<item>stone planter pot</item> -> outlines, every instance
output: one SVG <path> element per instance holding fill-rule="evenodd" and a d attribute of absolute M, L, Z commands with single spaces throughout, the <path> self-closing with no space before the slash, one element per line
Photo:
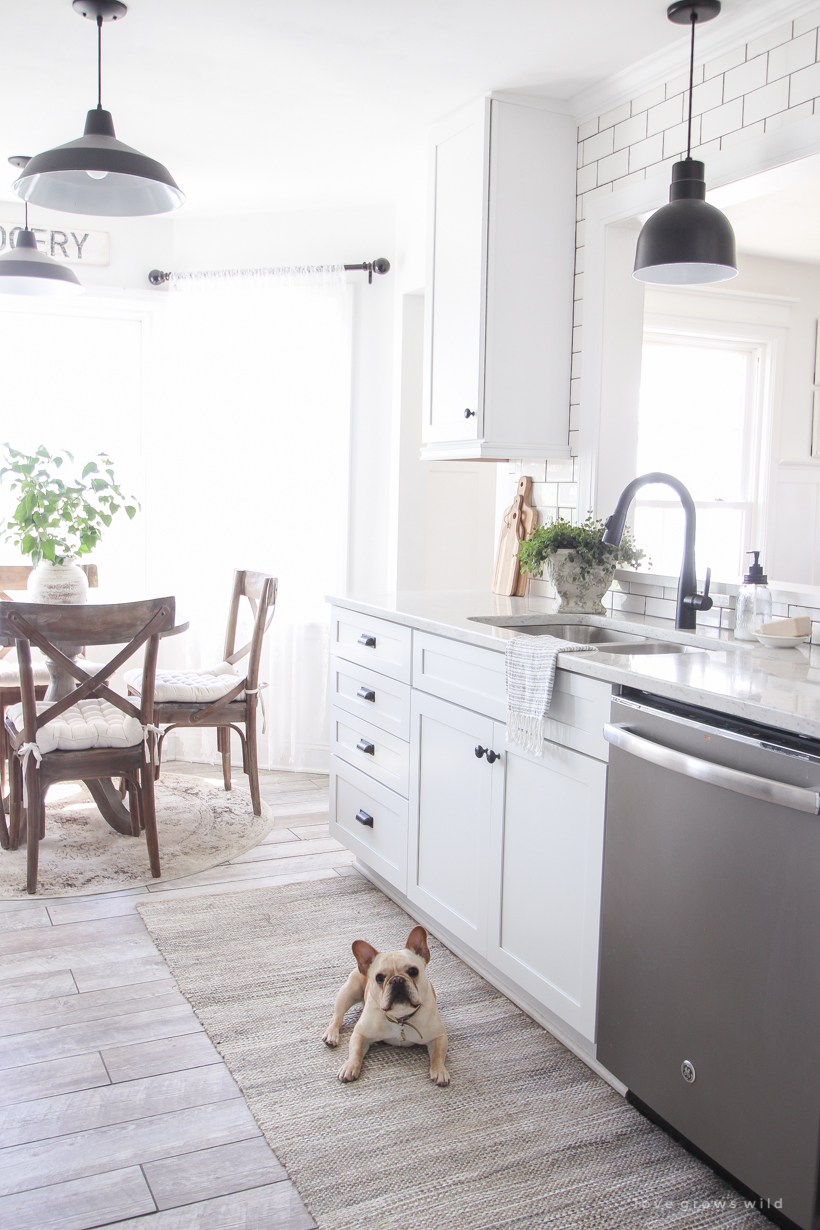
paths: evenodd
<path fill-rule="evenodd" d="M 75 557 L 71 557 L 62 564 L 55 564 L 43 559 L 28 577 L 27 590 L 30 600 L 35 603 L 77 605 L 87 602 L 88 582 L 85 572 L 78 565 Z"/>
<path fill-rule="evenodd" d="M 561 611 L 568 613 L 585 613 L 600 614 L 605 611 L 601 599 L 613 582 L 616 567 L 615 563 L 588 570 L 586 577 L 581 577 L 581 566 L 575 551 L 571 549 L 561 549 L 548 556 L 546 562 L 549 578 L 559 594 Z"/>

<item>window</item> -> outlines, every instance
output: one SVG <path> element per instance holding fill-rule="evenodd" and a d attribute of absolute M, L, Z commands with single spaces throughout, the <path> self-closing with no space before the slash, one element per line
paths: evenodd
<path fill-rule="evenodd" d="M 638 426 L 638 474 L 658 469 L 675 475 L 689 488 L 697 508 L 696 552 L 700 576 L 708 565 L 721 580 L 743 574 L 745 551 L 760 544 L 752 539 L 762 531 L 758 509 L 761 410 L 766 367 L 766 347 L 759 342 L 647 330 L 644 335 Z M 676 575 L 680 567 L 683 536 L 683 510 L 674 492 L 661 485 L 642 488 L 636 501 L 634 523 L 636 538 L 652 559 L 653 572 Z"/>

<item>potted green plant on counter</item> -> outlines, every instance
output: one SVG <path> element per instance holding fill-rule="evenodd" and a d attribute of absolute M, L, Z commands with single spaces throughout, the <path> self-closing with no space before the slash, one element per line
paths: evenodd
<path fill-rule="evenodd" d="M 42 445 L 30 456 L 6 443 L 0 475 L 17 503 L 5 526 L 5 540 L 19 546 L 23 554 L 30 557 L 34 568 L 28 580 L 29 595 L 34 602 L 75 604 L 87 601 L 88 579 L 76 560 L 93 550 L 117 513 L 123 511 L 132 520 L 139 506 L 136 500 L 124 497 L 116 481 L 111 460 L 103 452 L 84 465 L 79 476 L 68 473 L 74 466 L 74 456 L 65 449 L 52 454 Z"/>
<path fill-rule="evenodd" d="M 638 567 L 646 554 L 637 547 L 628 528 L 624 532 L 620 545 L 614 546 L 602 542 L 606 522 L 594 519 L 590 512 L 583 523 L 573 524 L 562 517 L 536 528 L 530 538 L 520 544 L 519 553 L 521 570 L 539 578 L 543 577 L 545 569 L 560 597 L 560 610 L 567 612 L 601 613 L 604 609 L 601 598 L 612 583 L 616 568 L 620 566 Z"/>

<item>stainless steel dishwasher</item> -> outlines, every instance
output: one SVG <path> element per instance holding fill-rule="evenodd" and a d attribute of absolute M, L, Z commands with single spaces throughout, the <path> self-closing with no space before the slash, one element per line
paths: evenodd
<path fill-rule="evenodd" d="M 640 693 L 629 693 L 613 702 L 606 738 L 611 743 L 605 832 L 597 1051 L 599 1061 L 627 1086 L 631 1096 L 780 1214 L 806 1230 L 817 1228 L 820 1141 L 820 743 Z"/>

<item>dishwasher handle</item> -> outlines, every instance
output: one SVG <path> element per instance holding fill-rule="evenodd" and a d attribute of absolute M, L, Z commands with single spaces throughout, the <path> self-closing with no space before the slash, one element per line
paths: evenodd
<path fill-rule="evenodd" d="M 605 740 L 621 750 L 662 768 L 741 794 L 773 804 L 816 815 L 820 813 L 820 794 L 816 791 L 779 782 L 703 760 L 656 743 L 635 734 L 625 726 L 606 723 L 603 730 Z"/>

